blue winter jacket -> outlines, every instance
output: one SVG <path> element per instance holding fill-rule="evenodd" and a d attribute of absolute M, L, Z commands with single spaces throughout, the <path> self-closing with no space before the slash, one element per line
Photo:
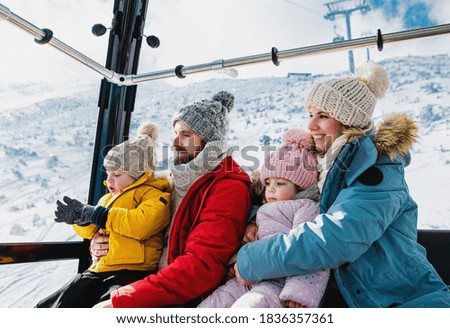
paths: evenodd
<path fill-rule="evenodd" d="M 426 257 L 426 250 L 417 241 L 417 206 L 409 194 L 408 188 L 404 179 L 404 166 L 409 164 L 409 156 L 398 156 L 392 160 L 387 156 L 380 154 L 374 143 L 375 136 L 366 136 L 346 144 L 341 151 L 328 174 L 323 188 L 320 206 L 320 215 L 312 222 L 305 223 L 288 234 L 280 234 L 269 238 L 244 245 L 238 253 L 237 262 L 239 272 L 244 280 L 251 282 L 293 275 L 307 274 L 326 268 L 332 268 L 342 295 L 350 307 L 450 307 L 450 292 Z"/>

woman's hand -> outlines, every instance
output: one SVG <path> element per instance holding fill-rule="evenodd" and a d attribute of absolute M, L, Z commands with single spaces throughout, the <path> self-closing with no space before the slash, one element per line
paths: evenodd
<path fill-rule="evenodd" d="M 234 269 L 236 277 L 239 282 L 245 286 L 248 286 L 252 284 L 248 282 L 243 279 L 240 275 L 238 271 L 237 262 L 234 266 Z"/>
<path fill-rule="evenodd" d="M 250 222 L 246 227 L 245 233 L 243 238 L 242 241 L 243 244 L 256 241 L 257 237 L 258 228 L 255 222 Z"/>
<path fill-rule="evenodd" d="M 107 255 L 107 254 L 109 250 L 109 236 L 103 235 L 99 230 L 94 236 L 91 241 L 90 244 L 90 251 L 92 258 L 93 262 L 97 262 L 100 258 L 101 257 Z"/>

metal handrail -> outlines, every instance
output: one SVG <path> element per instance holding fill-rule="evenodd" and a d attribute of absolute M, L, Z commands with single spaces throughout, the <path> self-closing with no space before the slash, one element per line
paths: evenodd
<path fill-rule="evenodd" d="M 277 52 L 277 59 L 280 60 L 316 54 L 322 54 L 339 50 L 345 50 L 371 46 L 377 45 L 380 41 L 378 35 L 366 37 L 310 46 L 285 50 Z M 381 35 L 383 44 L 426 37 L 450 33 L 450 24 L 446 24 L 431 27 L 398 32 Z M 219 60 L 222 64 L 222 68 L 230 68 L 243 65 L 247 65 L 273 61 L 273 52 L 224 60 Z M 173 69 L 170 69 L 161 71 L 136 75 L 131 77 L 131 81 L 135 83 L 164 78 L 178 76 Z M 215 65 L 219 61 L 214 62 L 183 67 L 181 69 L 181 73 L 184 77 L 185 75 L 213 70 Z"/>
<path fill-rule="evenodd" d="M 111 80 L 115 78 L 116 73 L 110 70 L 66 44 L 55 37 L 51 37 L 46 43 L 52 46 L 81 63 L 96 71 L 109 80 Z M 37 27 L 31 23 L 12 12 L 6 7 L 0 3 L 0 21 L 5 20 L 34 36 L 37 42 L 46 38 L 48 34 L 45 30 Z"/>
<path fill-rule="evenodd" d="M 223 59 L 213 61 L 213 62 L 188 66 L 179 65 L 174 69 L 170 69 L 134 75 L 122 75 L 108 69 L 57 39 L 48 35 L 49 30 L 44 29 L 40 29 L 12 12 L 5 5 L 0 4 L 0 19 L 6 20 L 36 37 L 36 42 L 41 43 L 47 43 L 99 73 L 112 83 L 129 86 L 152 80 L 174 77 L 183 78 L 188 75 L 198 73 L 214 70 L 227 69 L 240 66 L 272 61 L 275 65 L 281 60 L 316 54 L 322 54 L 342 50 L 346 50 L 377 45 L 380 50 L 380 42 L 384 44 L 427 37 L 435 36 L 450 33 L 450 24 L 446 24 L 429 27 L 391 33 L 381 35 L 380 31 L 377 35 L 336 42 L 315 45 L 279 51 L 273 48 L 271 52 L 223 60 Z"/>

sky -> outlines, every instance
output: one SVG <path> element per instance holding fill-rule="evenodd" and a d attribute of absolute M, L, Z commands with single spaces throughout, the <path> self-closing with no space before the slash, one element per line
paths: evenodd
<path fill-rule="evenodd" d="M 333 22 L 323 17 L 329 12 L 324 4 L 330 1 L 303 0 L 155 0 L 149 2 L 144 34 L 158 36 L 162 44 L 156 50 L 143 44 L 138 74 L 176 68 L 177 64 L 186 66 L 208 63 L 220 59 L 228 59 L 270 52 L 272 47 L 284 50 L 331 42 L 336 35 L 348 36 L 343 16 L 338 16 Z M 114 0 L 0 0 L 0 4 L 4 5 L 14 13 L 40 28 L 50 28 L 58 39 L 103 65 L 106 57 L 108 36 L 96 37 L 91 33 L 91 27 L 98 22 L 110 27 Z M 90 79 L 100 79 L 100 75 L 49 46 L 37 45 L 30 34 L 5 21 L 0 21 L 0 55 L 2 83 L 13 82 L 38 81 L 61 82 L 69 80 Z M 368 0 L 373 9 L 364 15 L 357 11 L 351 15 L 352 38 L 375 34 L 378 27 L 384 33 L 400 32 L 412 24 L 404 22 L 406 15 L 417 25 L 448 23 L 449 2 L 444 0 L 394 0 L 386 1 Z M 348 55 L 345 50 L 330 54 L 306 56 L 301 58 L 285 60 L 277 67 L 270 63 L 264 63 L 238 68 L 238 78 L 250 78 L 260 76 L 284 76 L 290 72 L 325 74 L 348 69 Z M 444 35 L 420 40 L 387 44 L 381 54 L 374 46 L 369 49 L 370 59 L 377 60 L 411 54 L 422 55 L 450 52 L 450 42 L 443 42 Z M 175 77 L 166 81 L 178 85 L 217 77 L 216 71 L 191 75 L 181 81 Z M 354 65 L 358 66 L 367 60 L 367 49 L 356 49 Z"/>

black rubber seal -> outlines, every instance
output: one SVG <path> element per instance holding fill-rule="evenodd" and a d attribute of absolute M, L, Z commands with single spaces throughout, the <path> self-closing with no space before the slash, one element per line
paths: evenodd
<path fill-rule="evenodd" d="M 278 49 L 276 47 L 272 47 L 271 52 L 272 61 L 275 66 L 279 66 L 280 64 L 279 60 L 278 59 Z"/>
<path fill-rule="evenodd" d="M 43 38 L 41 39 L 36 39 L 35 37 L 34 41 L 39 44 L 43 45 L 48 43 L 53 37 L 53 31 L 49 29 L 45 28 L 41 30 L 45 33 L 45 34 Z"/>
<path fill-rule="evenodd" d="M 175 72 L 176 76 L 181 79 L 187 77 L 181 73 L 183 72 L 181 71 L 184 66 L 185 65 L 178 65 L 177 67 L 176 65 Z"/>

